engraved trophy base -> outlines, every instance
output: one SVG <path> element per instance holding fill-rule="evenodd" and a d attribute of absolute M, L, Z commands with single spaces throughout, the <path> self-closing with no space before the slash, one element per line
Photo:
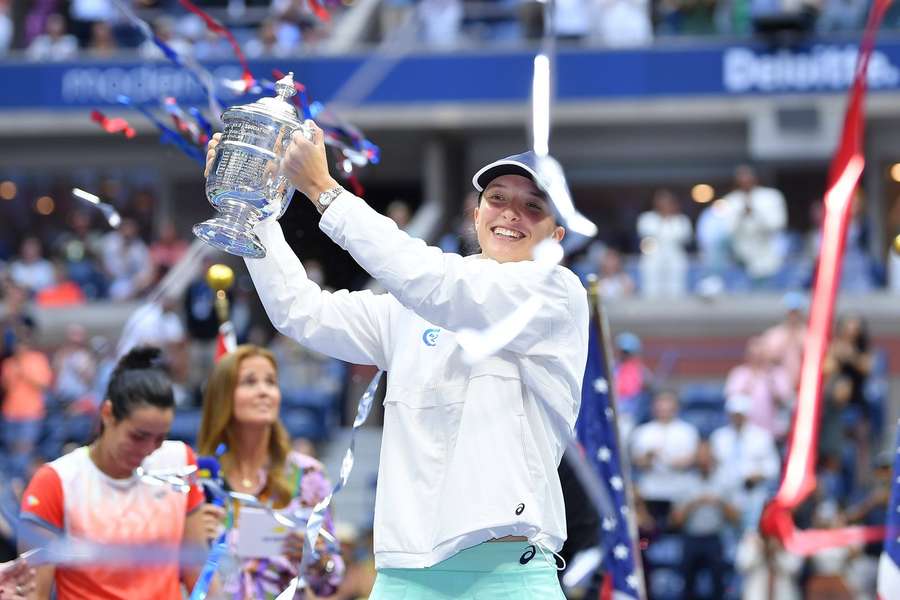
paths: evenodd
<path fill-rule="evenodd" d="M 219 208 L 220 214 L 216 217 L 195 225 L 192 230 L 195 236 L 215 247 L 231 254 L 247 258 L 262 258 L 266 256 L 267 252 L 253 229 L 260 219 L 261 215 L 260 211 L 238 200 L 233 200 L 226 198 L 220 202 Z"/>

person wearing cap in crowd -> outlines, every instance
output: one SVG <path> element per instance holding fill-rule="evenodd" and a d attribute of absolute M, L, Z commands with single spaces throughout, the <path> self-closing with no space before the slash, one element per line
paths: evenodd
<path fill-rule="evenodd" d="M 374 524 L 374 548 L 377 576 L 371 599 L 480 598 L 563 599 L 552 553 L 559 551 L 566 536 L 564 504 L 557 468 L 578 414 L 587 349 L 589 312 L 585 290 L 575 274 L 560 265 L 549 268 L 532 260 L 535 247 L 545 240 L 561 241 L 566 232 L 554 215 L 559 185 L 551 186 L 539 174 L 539 158 L 531 151 L 493 162 L 477 172 L 472 182 L 481 195 L 473 216 L 481 254 L 466 257 L 441 251 L 407 235 L 390 220 L 344 189 L 329 175 L 322 131 L 310 121 L 314 142 L 295 134 L 282 162 L 285 175 L 321 212 L 320 228 L 389 292 L 325 292 L 309 280 L 274 218 L 263 221 L 254 229 L 267 250 L 267 257 L 245 261 L 269 317 L 278 330 L 312 349 L 352 363 L 374 365 L 389 372 Z M 537 294 L 544 299 L 534 318 L 496 354 L 468 365 L 455 336 L 461 329 L 485 330 L 513 312 Z M 207 165 L 211 165 L 219 136 L 211 142 Z"/>
<path fill-rule="evenodd" d="M 768 329 L 760 336 L 761 346 L 764 352 L 772 364 L 780 365 L 788 374 L 793 389 L 799 384 L 800 371 L 807 329 L 806 313 L 808 306 L 807 298 L 802 292 L 792 291 L 785 294 L 782 299 L 785 315 L 782 321 Z"/>
<path fill-rule="evenodd" d="M 715 430 L 710 437 L 710 445 L 716 462 L 723 473 L 732 479 L 733 489 L 738 490 L 732 500 L 743 515 L 745 527 L 755 527 L 768 493 L 768 485 L 776 482 L 780 471 L 780 460 L 773 436 L 767 431 L 749 421 L 753 400 L 747 395 L 733 394 L 727 397 L 725 406 L 729 421 L 728 424 Z"/>
<path fill-rule="evenodd" d="M 642 356 L 642 344 L 640 338 L 632 332 L 626 331 L 618 334 L 615 338 L 615 344 L 619 353 L 618 360 L 615 366 L 615 397 L 619 430 L 622 440 L 626 442 L 630 434 L 640 419 L 642 406 L 649 404 L 649 398 L 645 398 L 652 388 L 653 382 L 653 374 L 644 362 Z"/>

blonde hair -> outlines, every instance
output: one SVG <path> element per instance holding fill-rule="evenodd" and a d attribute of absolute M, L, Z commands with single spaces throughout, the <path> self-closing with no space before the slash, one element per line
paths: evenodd
<path fill-rule="evenodd" d="M 220 458 L 222 472 L 228 472 L 235 464 L 234 454 L 235 442 L 233 431 L 234 398 L 240 366 L 245 359 L 258 356 L 267 359 L 277 371 L 278 367 L 274 355 L 266 349 L 252 345 L 241 345 L 237 349 L 221 358 L 214 368 L 209 378 L 204 395 L 202 418 L 198 440 L 198 451 L 204 455 L 214 455 L 219 444 L 225 444 L 227 450 Z M 261 494 L 271 499 L 278 509 L 290 503 L 293 491 L 286 474 L 286 461 L 291 448 L 290 437 L 280 420 L 276 419 L 271 426 L 268 452 L 269 460 L 266 484 Z"/>

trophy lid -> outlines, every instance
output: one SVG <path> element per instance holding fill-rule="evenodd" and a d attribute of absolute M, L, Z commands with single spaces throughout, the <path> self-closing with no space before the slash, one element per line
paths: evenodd
<path fill-rule="evenodd" d="M 300 119 L 297 109 L 290 100 L 296 93 L 293 77 L 293 71 L 289 73 L 275 84 L 276 96 L 262 98 L 250 104 L 234 107 L 226 111 L 226 115 L 233 110 L 240 111 L 247 111 L 259 114 L 285 122 L 299 125 Z"/>

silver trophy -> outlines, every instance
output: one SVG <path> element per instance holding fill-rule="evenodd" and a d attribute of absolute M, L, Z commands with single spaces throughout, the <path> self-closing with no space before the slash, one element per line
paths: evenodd
<path fill-rule="evenodd" d="M 266 256 L 266 250 L 252 230 L 258 222 L 274 214 L 280 218 L 288 207 L 295 189 L 281 172 L 281 160 L 294 132 L 299 131 L 308 139 L 312 138 L 311 131 L 301 120 L 290 98 L 296 94 L 292 72 L 275 84 L 277 96 L 264 98 L 247 105 L 231 107 L 223 113 L 224 131 L 206 182 L 206 194 L 209 201 L 219 213 L 216 217 L 194 226 L 193 233 L 199 238 L 217 248 L 238 256 L 260 258 Z"/>

